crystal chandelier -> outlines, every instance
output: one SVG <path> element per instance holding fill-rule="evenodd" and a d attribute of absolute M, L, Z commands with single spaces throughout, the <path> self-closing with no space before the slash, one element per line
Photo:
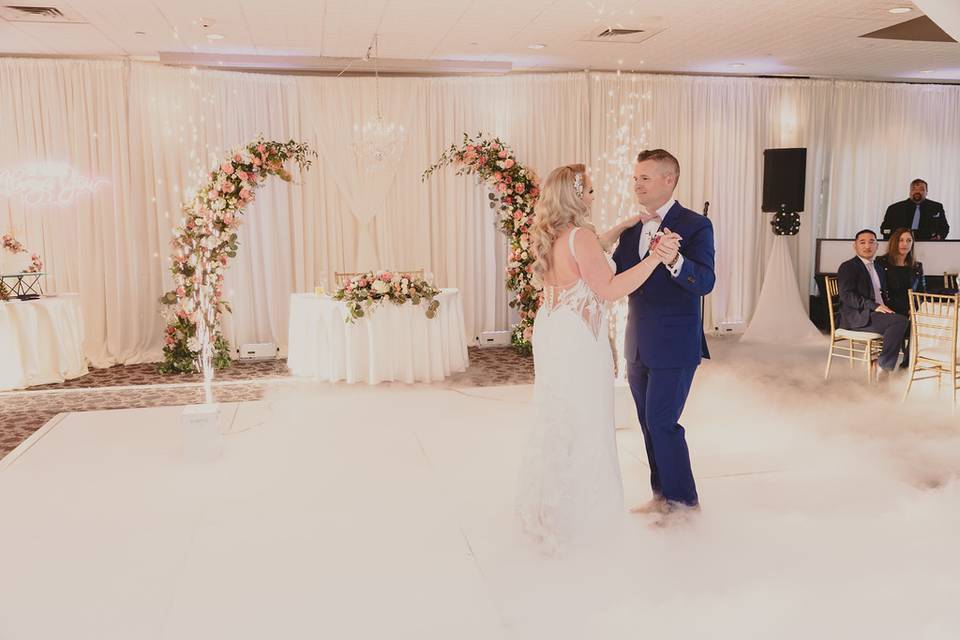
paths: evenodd
<path fill-rule="evenodd" d="M 382 115 L 379 79 L 377 64 L 378 50 L 378 35 L 375 35 L 365 57 L 373 60 L 375 73 L 376 119 L 354 125 L 354 152 L 366 173 L 374 173 L 396 164 L 403 153 L 406 133 L 404 127 L 393 122 L 384 122 Z"/>

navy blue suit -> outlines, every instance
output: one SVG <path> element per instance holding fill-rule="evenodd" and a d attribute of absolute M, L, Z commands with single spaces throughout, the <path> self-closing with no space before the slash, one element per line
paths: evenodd
<path fill-rule="evenodd" d="M 663 264 L 658 266 L 645 283 L 629 295 L 629 316 L 626 330 L 625 355 L 628 365 L 628 377 L 644 437 L 651 474 L 651 485 L 655 498 L 692 506 L 699 503 L 682 426 L 678 423 L 697 367 L 703 357 L 709 358 L 701 317 L 701 298 L 712 290 L 715 282 L 714 261 L 715 251 L 713 229 L 709 219 L 676 203 L 666 212 L 661 227 L 680 234 L 683 266 L 675 279 Z M 642 226 L 638 224 L 623 233 L 614 255 L 618 274 L 640 263 L 639 248 Z"/>

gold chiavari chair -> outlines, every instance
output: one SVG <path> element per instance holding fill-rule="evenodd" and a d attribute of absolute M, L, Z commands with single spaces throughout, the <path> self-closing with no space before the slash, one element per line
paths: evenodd
<path fill-rule="evenodd" d="M 936 377 L 938 392 L 940 391 L 942 377 L 946 376 L 951 385 L 952 407 L 956 411 L 957 401 L 957 392 L 960 387 L 958 376 L 958 308 L 960 304 L 960 294 L 946 295 L 938 294 L 918 293 L 911 290 L 909 294 L 911 317 L 911 345 L 910 378 L 902 400 L 907 397 L 915 380 L 922 380 Z"/>
<path fill-rule="evenodd" d="M 335 272 L 335 282 L 338 288 L 344 285 L 348 282 L 354 277 L 361 274 L 354 272 Z"/>
<path fill-rule="evenodd" d="M 830 320 L 830 346 L 824 379 L 828 379 L 833 358 L 842 358 L 850 361 L 850 367 L 853 368 L 855 362 L 865 362 L 868 384 L 874 380 L 874 367 L 881 351 L 883 342 L 881 334 L 873 332 L 851 330 L 838 328 L 840 313 L 840 306 L 838 282 L 836 277 L 828 276 L 825 279 Z"/>
<path fill-rule="evenodd" d="M 952 293 L 957 293 L 960 288 L 958 285 L 958 273 L 944 272 L 944 291 L 949 294 Z"/>

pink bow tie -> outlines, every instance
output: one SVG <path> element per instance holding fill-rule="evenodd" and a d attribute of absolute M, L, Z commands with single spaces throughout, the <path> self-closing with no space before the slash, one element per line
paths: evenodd
<path fill-rule="evenodd" d="M 660 220 L 660 216 L 655 212 L 651 214 L 646 215 L 642 212 L 639 213 L 641 224 L 645 224 L 653 220 Z"/>

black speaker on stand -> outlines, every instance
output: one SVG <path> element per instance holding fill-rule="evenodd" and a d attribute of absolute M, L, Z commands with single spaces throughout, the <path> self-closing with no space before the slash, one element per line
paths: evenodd
<path fill-rule="evenodd" d="M 806 148 L 781 148 L 764 150 L 764 163 L 762 211 L 776 213 L 771 223 L 775 235 L 795 235 L 799 232 L 800 224 L 799 212 L 804 210 L 805 186 Z"/>
<path fill-rule="evenodd" d="M 811 343 L 822 339 L 819 331 L 808 318 L 808 311 L 803 304 L 786 236 L 796 235 L 800 227 L 799 211 L 804 210 L 806 149 L 802 148 L 766 149 L 764 155 L 763 197 L 762 211 L 776 213 L 771 223 L 775 235 L 766 264 L 764 280 L 753 315 L 741 341 L 782 345 Z"/>

